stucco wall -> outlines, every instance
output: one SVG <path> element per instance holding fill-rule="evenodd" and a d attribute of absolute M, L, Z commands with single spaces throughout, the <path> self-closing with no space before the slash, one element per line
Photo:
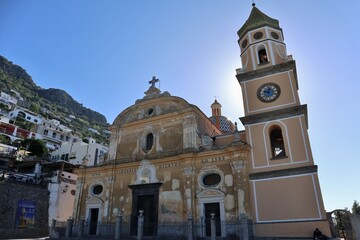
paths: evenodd
<path fill-rule="evenodd" d="M 0 222 L 0 239 L 19 238 L 31 238 L 48 236 L 48 217 L 49 195 L 46 186 L 32 185 L 22 185 L 18 183 L 0 182 Z M 34 222 L 34 227 L 28 227 L 20 228 L 16 223 L 18 207 L 19 200 L 30 201 L 35 204 Z"/>

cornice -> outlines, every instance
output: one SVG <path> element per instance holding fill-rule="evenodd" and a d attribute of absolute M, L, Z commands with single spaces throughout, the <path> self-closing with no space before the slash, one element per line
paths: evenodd
<path fill-rule="evenodd" d="M 265 172 L 255 173 L 249 174 L 249 179 L 251 180 L 255 180 L 272 178 L 288 176 L 305 174 L 310 173 L 317 173 L 318 168 L 317 165 L 311 165 L 313 166 L 309 166 L 294 168 L 279 170 L 269 171 Z"/>
<path fill-rule="evenodd" d="M 306 125 L 308 125 L 307 116 L 307 106 L 305 103 L 304 105 L 300 105 L 298 106 L 281 109 L 267 112 L 251 115 L 246 116 L 241 118 L 240 119 L 244 126 L 258 123 L 271 121 L 279 119 L 286 118 L 294 116 L 305 115 L 306 123 Z"/>
<path fill-rule="evenodd" d="M 244 82 L 262 77 L 267 76 L 274 74 L 291 70 L 293 69 L 297 87 L 298 90 L 298 85 L 296 69 L 296 65 L 295 60 L 291 60 L 284 63 L 273 65 L 269 67 L 259 69 L 247 72 L 237 74 L 236 77 L 239 83 Z"/>

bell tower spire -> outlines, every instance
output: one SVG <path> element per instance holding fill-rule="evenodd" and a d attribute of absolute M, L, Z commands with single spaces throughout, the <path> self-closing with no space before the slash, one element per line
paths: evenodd
<path fill-rule="evenodd" d="M 252 6 L 252 10 L 248 19 L 238 32 L 239 39 L 238 43 L 240 47 L 242 65 L 245 71 L 255 70 L 267 67 L 270 65 L 274 65 L 285 62 L 288 58 L 282 30 L 279 25 L 279 21 L 266 15 L 257 8 L 253 2 Z"/>

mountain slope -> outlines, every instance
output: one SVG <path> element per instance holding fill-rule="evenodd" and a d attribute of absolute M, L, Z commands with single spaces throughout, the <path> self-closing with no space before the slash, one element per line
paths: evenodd
<path fill-rule="evenodd" d="M 56 103 L 61 106 L 65 106 L 68 108 L 69 112 L 73 113 L 73 115 L 80 115 L 85 116 L 90 120 L 96 122 L 102 123 L 106 123 L 107 122 L 105 117 L 101 114 L 83 106 L 72 98 L 68 93 L 63 90 L 59 89 L 50 88 L 48 89 L 37 89 L 37 94 L 41 97 L 51 102 Z"/>
<path fill-rule="evenodd" d="M 1 56 L 0 57 L 0 90 L 6 92 L 14 90 L 20 93 L 21 97 L 25 98 L 25 102 L 21 104 L 34 112 L 38 113 L 50 119 L 55 119 L 60 120 L 63 124 L 68 126 L 74 130 L 83 137 L 91 136 L 102 142 L 106 139 L 100 136 L 94 136 L 94 133 L 87 131 L 88 128 L 92 128 L 101 132 L 109 126 L 104 115 L 85 107 L 74 99 L 64 90 L 52 88 L 48 89 L 44 89 L 36 85 L 29 74 L 21 67 L 12 63 L 12 62 Z M 71 115 L 75 116 L 75 119 L 68 117 Z"/>

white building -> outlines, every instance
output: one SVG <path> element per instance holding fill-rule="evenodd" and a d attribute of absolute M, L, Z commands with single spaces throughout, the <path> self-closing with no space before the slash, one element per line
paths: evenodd
<path fill-rule="evenodd" d="M 100 135 L 99 131 L 93 128 L 88 128 L 88 131 L 92 132 L 96 134 Z"/>
<path fill-rule="evenodd" d="M 64 160 L 76 165 L 84 165 L 91 166 L 100 164 L 104 161 L 105 155 L 108 151 L 108 147 L 101 144 L 96 143 L 95 140 L 90 138 L 89 143 L 81 142 L 72 142 L 74 143 L 67 142 L 63 143 L 60 148 L 55 151 L 51 152 L 51 158 L 54 160 Z"/>
<path fill-rule="evenodd" d="M 55 176 L 51 178 L 51 183 L 49 183 L 48 188 L 50 193 L 49 200 L 49 227 L 53 218 L 60 222 L 65 222 L 72 214 L 74 205 L 76 186 L 77 175 L 70 173 L 64 171 L 58 170 Z"/>
<path fill-rule="evenodd" d="M 7 123 L 9 124 L 10 120 L 11 119 L 7 116 L 4 116 L 0 115 L 0 122 Z"/>
<path fill-rule="evenodd" d="M 6 104 L 10 107 L 16 105 L 18 100 L 17 97 L 13 96 L 12 96 L 9 94 L 2 91 L 1 90 L 0 97 L 0 101 L 4 103 L 5 104 Z"/>
<path fill-rule="evenodd" d="M 42 124 L 38 124 L 36 130 L 37 134 L 36 138 L 44 140 L 46 143 L 46 145 L 49 149 L 54 150 L 59 149 L 62 144 L 67 142 L 68 143 L 81 142 L 81 138 L 73 134 L 73 131 L 69 128 L 61 124 L 60 125 L 60 121 L 54 119 L 50 120 L 43 119 Z"/>
<path fill-rule="evenodd" d="M 43 117 L 39 115 L 24 108 L 16 107 L 15 109 L 9 112 L 9 117 L 12 119 L 16 119 L 16 117 L 21 117 L 25 120 L 29 122 L 37 124 L 41 124 L 43 121 Z"/>

